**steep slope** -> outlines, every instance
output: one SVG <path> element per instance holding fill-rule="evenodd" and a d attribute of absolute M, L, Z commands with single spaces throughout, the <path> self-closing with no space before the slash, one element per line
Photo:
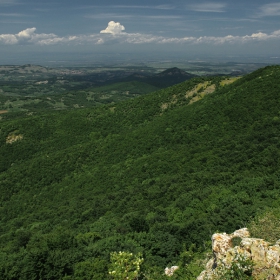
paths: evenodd
<path fill-rule="evenodd" d="M 144 256 L 143 273 L 159 280 L 165 266 L 175 262 L 183 265 L 190 260 L 186 252 L 192 250 L 196 252 L 204 248 L 198 248 L 216 230 L 229 232 L 235 230 L 267 205 L 279 205 L 280 176 L 279 171 L 280 95 L 280 66 L 261 69 L 227 85 L 223 78 L 196 78 L 178 85 L 122 103 L 95 108 L 52 113 L 1 120 L 0 141 L 0 197 L 1 201 L 0 216 L 0 279 L 89 279 L 95 275 L 95 279 L 108 279 L 109 253 L 115 251 L 142 252 Z M 203 95 L 199 101 L 190 103 L 193 97 L 212 85 L 216 87 L 212 94 Z"/>

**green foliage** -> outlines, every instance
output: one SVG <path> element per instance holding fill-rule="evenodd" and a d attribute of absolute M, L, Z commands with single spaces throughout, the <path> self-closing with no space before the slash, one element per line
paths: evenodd
<path fill-rule="evenodd" d="M 231 232 L 247 224 L 250 219 L 270 206 L 275 207 L 279 206 L 280 159 L 279 130 L 280 107 L 279 88 L 280 67 L 276 66 L 262 69 L 221 88 L 190 105 L 185 93 L 204 81 L 218 84 L 221 77 L 196 78 L 178 85 L 123 102 L 84 109 L 37 113 L 32 115 L 20 114 L 7 114 L 1 119 L 0 142 L 0 279 L 84 279 L 93 277 L 107 279 L 111 252 L 122 252 L 143 253 L 143 277 L 151 279 L 164 279 L 163 273 L 166 266 L 179 265 L 181 269 L 175 274 L 178 279 L 195 279 L 195 275 L 201 266 L 199 260 L 207 246 L 206 242 L 215 230 Z M 15 131 L 23 137 L 12 143 L 6 143 L 8 136 Z M 163 111 L 162 104 L 169 104 Z"/>
<path fill-rule="evenodd" d="M 267 241 L 274 243 L 278 240 L 279 240 L 280 232 L 280 215 L 279 208 L 274 208 L 276 209 L 268 209 L 262 213 L 257 215 L 249 225 L 249 230 L 251 234 L 253 237 L 265 239 Z"/>
<path fill-rule="evenodd" d="M 231 240 L 232 244 L 233 247 L 238 246 L 239 246 L 242 240 L 243 239 L 238 236 L 234 236 Z"/>
<path fill-rule="evenodd" d="M 106 261 L 104 259 L 98 258 L 91 258 L 93 259 L 88 259 L 84 261 L 75 264 L 74 267 L 74 277 L 71 279 L 80 280 L 91 280 L 89 279 L 103 280 L 108 279 L 107 273 L 105 273 L 106 267 L 108 266 Z"/>
<path fill-rule="evenodd" d="M 139 253 L 135 255 L 131 253 L 127 252 L 123 252 L 122 251 L 118 252 L 112 252 L 110 255 L 111 267 L 109 271 L 109 273 L 112 279 L 119 280 L 125 279 L 132 280 L 138 279 L 138 277 L 140 273 L 140 266 L 143 261 L 142 255 L 143 254 Z"/>
<path fill-rule="evenodd" d="M 253 270 L 253 262 L 245 256 L 239 255 L 237 254 L 233 260 L 230 266 L 221 265 L 216 268 L 216 274 L 215 279 L 226 280 L 243 280 L 247 279 L 249 280 L 253 280 L 252 272 Z"/>

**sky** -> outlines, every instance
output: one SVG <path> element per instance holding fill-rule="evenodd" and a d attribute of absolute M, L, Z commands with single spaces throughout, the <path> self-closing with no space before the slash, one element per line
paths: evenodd
<path fill-rule="evenodd" d="M 77 1 L 71 0 L 0 0 L 0 64 L 14 64 L 18 62 L 50 61 L 65 60 L 71 61 L 86 60 L 94 62 L 99 60 L 153 59 L 195 59 L 211 57 L 219 57 L 230 60 L 235 58 L 243 60 L 247 57 L 279 59 L 280 55 L 280 0 L 226 0 L 222 1 L 176 0 L 169 1 L 155 0 L 81 0 Z"/>

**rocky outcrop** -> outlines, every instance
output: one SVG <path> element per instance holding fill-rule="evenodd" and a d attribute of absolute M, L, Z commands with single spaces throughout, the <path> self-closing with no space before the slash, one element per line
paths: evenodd
<path fill-rule="evenodd" d="M 204 271 L 202 271 L 197 280 L 202 280 L 223 279 L 222 276 L 225 271 L 228 271 L 234 267 L 240 270 L 245 274 L 249 274 L 253 276 L 253 279 L 259 279 L 280 280 L 280 240 L 273 245 L 262 239 L 254 238 L 250 238 L 250 234 L 247 228 L 238 230 L 231 234 L 221 233 L 217 233 L 212 236 L 212 244 L 213 258 L 209 260 Z"/>
<path fill-rule="evenodd" d="M 169 276 L 173 276 L 174 272 L 178 269 L 179 269 L 179 266 L 171 266 L 170 268 L 166 267 L 165 270 L 165 275 Z"/>

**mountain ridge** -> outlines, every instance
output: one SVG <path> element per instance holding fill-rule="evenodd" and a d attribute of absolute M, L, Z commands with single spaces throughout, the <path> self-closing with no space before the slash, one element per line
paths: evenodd
<path fill-rule="evenodd" d="M 208 240 L 209 234 L 216 230 L 231 232 L 269 206 L 278 207 L 280 201 L 279 194 L 279 92 L 280 66 L 262 68 L 229 84 L 224 84 L 224 78 L 218 77 L 195 78 L 176 85 L 123 102 L 89 109 L 49 112 L 9 119 L 8 115 L 1 120 L 0 141 L 0 247 L 0 279 L 29 279 L 41 277 L 45 279 L 78 279 L 82 277 L 89 279 L 95 275 L 96 279 L 109 279 L 108 270 L 110 252 L 126 251 L 134 254 L 142 253 L 144 258 L 142 279 L 149 273 L 153 279 L 161 279 L 164 267 L 176 264 L 184 268 L 179 279 L 185 279 L 191 273 L 203 271 L 200 266 L 186 266 L 199 254 L 205 250 L 203 241 Z M 215 91 L 190 104 L 192 98 L 186 94 L 207 82 L 208 86 L 215 85 Z M 202 94 L 200 87 L 194 94 Z M 7 143 L 11 139 L 18 139 L 11 143 Z"/>

